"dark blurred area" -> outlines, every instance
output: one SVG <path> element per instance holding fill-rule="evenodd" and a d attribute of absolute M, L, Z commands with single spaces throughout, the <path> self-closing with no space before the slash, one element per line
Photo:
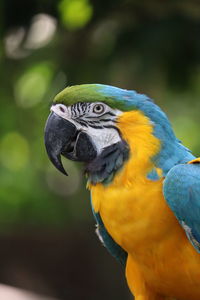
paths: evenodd
<path fill-rule="evenodd" d="M 125 280 L 123 270 L 100 244 L 95 234 L 95 224 L 90 207 L 89 193 L 85 189 L 85 180 L 80 166 L 69 161 L 65 161 L 65 167 L 69 174 L 68 179 L 59 173 L 50 163 L 45 152 L 43 140 L 44 126 L 52 99 L 58 92 L 68 85 L 87 83 L 104 83 L 135 90 L 147 94 L 166 111 L 171 120 L 177 136 L 198 156 L 200 152 L 200 115 L 200 2 L 192 0 L 172 1 L 96 0 L 26 0 L 17 1 L 5 0 L 0 2 L 0 72 L 1 76 L 0 89 L 0 225 L 0 282 L 58 299 L 69 300 L 131 299 Z"/>

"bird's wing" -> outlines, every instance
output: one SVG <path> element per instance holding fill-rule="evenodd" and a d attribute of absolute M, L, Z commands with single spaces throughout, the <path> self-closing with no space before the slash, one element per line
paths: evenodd
<path fill-rule="evenodd" d="M 200 157 L 186 164 L 177 165 L 170 170 L 165 179 L 163 188 L 164 196 L 168 204 L 176 216 L 181 225 L 185 231 L 188 238 L 197 251 L 200 252 Z"/>
<path fill-rule="evenodd" d="M 107 249 L 111 255 L 117 259 L 124 267 L 126 266 L 127 254 L 112 238 L 107 231 L 104 225 L 100 215 L 99 213 L 95 213 L 93 209 L 93 212 L 95 219 L 97 223 L 97 227 L 96 232 L 100 240 Z"/>

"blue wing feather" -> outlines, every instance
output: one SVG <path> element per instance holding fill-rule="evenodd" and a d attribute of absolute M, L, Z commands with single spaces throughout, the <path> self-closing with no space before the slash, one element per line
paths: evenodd
<path fill-rule="evenodd" d="M 165 199 L 176 216 L 181 225 L 184 229 L 186 233 L 188 238 L 197 251 L 200 252 L 200 163 L 194 162 L 196 163 L 178 165 L 172 168 L 167 175 L 165 179 L 164 184 L 163 190 Z"/>

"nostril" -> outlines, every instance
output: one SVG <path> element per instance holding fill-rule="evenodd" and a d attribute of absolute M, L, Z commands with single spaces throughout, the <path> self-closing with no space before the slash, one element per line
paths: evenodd
<path fill-rule="evenodd" d="M 59 106 L 60 111 L 64 113 L 65 113 L 65 108 L 63 106 Z"/>

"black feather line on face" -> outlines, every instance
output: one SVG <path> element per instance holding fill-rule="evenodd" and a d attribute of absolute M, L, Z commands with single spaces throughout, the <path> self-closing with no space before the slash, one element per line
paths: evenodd
<path fill-rule="evenodd" d="M 116 117 L 116 114 L 115 114 L 111 112 L 108 111 L 104 113 L 95 117 L 95 116 L 90 117 L 90 116 L 85 117 L 85 119 L 91 120 L 89 119 L 93 118 L 91 119 L 96 118 L 101 118 L 106 115 L 109 115 L 113 117 Z M 116 120 L 114 118 L 112 119 L 107 119 L 104 120 L 114 121 Z M 103 120 L 105 119 L 100 119 L 103 121 L 105 121 Z"/>
<path fill-rule="evenodd" d="M 123 140 L 119 142 L 109 146 L 104 149 L 100 155 L 95 158 L 92 162 L 88 163 L 88 164 L 85 169 L 85 173 L 88 175 L 88 179 L 90 183 L 95 184 L 101 182 L 104 184 L 109 184 L 112 180 L 116 172 L 123 166 L 124 162 L 128 159 L 129 155 L 129 148 L 127 143 Z"/>
<path fill-rule="evenodd" d="M 100 121 L 98 119 L 97 121 L 93 120 L 91 121 L 87 121 L 88 125 L 100 124 Z"/>
<path fill-rule="evenodd" d="M 108 122 L 113 121 L 114 123 L 114 120 L 112 119 L 101 119 L 98 121 L 103 122 Z"/>
<path fill-rule="evenodd" d="M 84 121 L 77 118 L 76 121 L 76 122 L 80 124 L 81 126 L 88 127 L 88 123 Z"/>
<path fill-rule="evenodd" d="M 95 125 L 89 124 L 89 127 L 96 129 L 103 129 L 105 127 L 99 123 L 101 125 L 97 126 L 99 125 Z"/>
<path fill-rule="evenodd" d="M 80 105 L 77 104 L 77 109 L 79 113 L 79 116 L 81 114 Z"/>

